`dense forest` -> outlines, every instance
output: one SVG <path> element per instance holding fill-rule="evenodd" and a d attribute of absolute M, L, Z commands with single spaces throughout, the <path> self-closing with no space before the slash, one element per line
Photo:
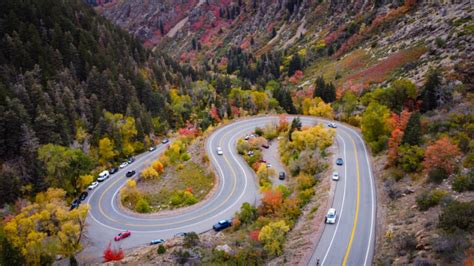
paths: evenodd
<path fill-rule="evenodd" d="M 0 159 L 2 164 L 0 192 L 2 196 L 0 203 L 9 202 L 24 194 L 39 191 L 52 184 L 41 177 L 47 175 L 36 151 L 43 144 L 52 144 L 76 148 L 91 156 L 102 138 L 107 135 L 115 144 L 118 157 L 128 156 L 142 149 L 146 139 L 153 133 L 160 133 L 177 123 L 169 113 L 169 100 L 168 91 L 171 85 L 181 88 L 197 78 L 198 74 L 192 68 L 179 65 L 167 57 L 144 49 L 141 44 L 127 33 L 99 16 L 81 1 L 2 1 L 0 5 L 0 98 Z M 124 136 L 124 122 L 129 122 L 129 137 Z"/>

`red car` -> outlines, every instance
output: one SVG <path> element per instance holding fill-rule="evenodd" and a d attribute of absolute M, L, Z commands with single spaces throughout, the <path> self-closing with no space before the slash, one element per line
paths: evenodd
<path fill-rule="evenodd" d="M 128 237 L 131 235 L 131 232 L 127 230 L 128 231 L 126 231 L 119 233 L 117 236 L 116 235 L 114 239 L 115 241 L 119 241 Z"/>

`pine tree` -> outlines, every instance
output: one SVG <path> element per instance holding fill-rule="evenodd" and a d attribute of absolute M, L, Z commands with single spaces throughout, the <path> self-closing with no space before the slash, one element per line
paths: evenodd
<path fill-rule="evenodd" d="M 437 98 L 437 90 L 439 90 L 439 88 L 441 81 L 440 73 L 436 70 L 428 74 L 427 80 L 425 84 L 424 89 L 421 96 L 422 102 L 421 112 L 426 112 L 434 109 L 438 107 Z"/>
<path fill-rule="evenodd" d="M 418 145 L 421 144 L 421 126 L 420 122 L 421 114 L 417 112 L 411 115 L 408 121 L 408 123 L 403 135 L 402 142 L 402 144 Z"/>

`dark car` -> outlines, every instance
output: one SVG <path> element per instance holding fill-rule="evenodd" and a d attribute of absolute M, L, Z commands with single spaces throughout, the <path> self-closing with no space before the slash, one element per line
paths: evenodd
<path fill-rule="evenodd" d="M 165 144 L 169 142 L 169 140 L 170 139 L 166 138 L 162 140 L 162 144 Z"/>
<path fill-rule="evenodd" d="M 218 224 L 213 225 L 213 229 L 217 232 L 218 232 L 227 228 L 231 226 L 232 224 L 230 220 L 222 220 L 217 223 Z"/>
<path fill-rule="evenodd" d="M 78 207 L 80 203 L 81 202 L 77 199 L 75 199 L 72 203 L 70 209 L 71 210 L 72 210 Z"/>
<path fill-rule="evenodd" d="M 286 176 L 285 172 L 280 172 L 279 174 L 279 178 L 280 180 L 284 180 Z"/>
<path fill-rule="evenodd" d="M 128 164 L 130 164 L 134 162 L 136 160 L 134 159 L 136 158 L 132 157 L 128 159 Z"/>
<path fill-rule="evenodd" d="M 81 202 L 85 200 L 87 198 L 88 194 L 89 193 L 85 191 L 81 193 L 79 197 L 79 201 L 81 201 Z"/>
<path fill-rule="evenodd" d="M 112 167 L 109 171 L 110 174 L 114 174 L 118 172 L 119 168 L 115 167 Z"/>
<path fill-rule="evenodd" d="M 336 161 L 336 164 L 340 166 L 344 164 L 342 163 L 344 163 L 342 158 L 338 158 Z"/>
<path fill-rule="evenodd" d="M 131 176 L 135 175 L 136 171 L 135 170 L 131 170 L 126 173 L 126 177 L 133 177 Z"/>
<path fill-rule="evenodd" d="M 270 146 L 267 144 L 263 144 L 262 147 L 266 149 L 268 149 Z"/>

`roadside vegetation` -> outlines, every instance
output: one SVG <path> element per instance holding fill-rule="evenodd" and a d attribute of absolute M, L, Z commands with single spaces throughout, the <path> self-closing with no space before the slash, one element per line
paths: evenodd
<path fill-rule="evenodd" d="M 202 151 L 203 147 L 203 141 L 202 137 L 196 137 L 197 130 L 191 130 L 172 142 L 167 150 L 162 154 L 147 168 L 141 172 L 137 180 L 130 179 L 126 186 L 120 190 L 120 196 L 122 205 L 131 210 L 141 213 L 145 213 L 158 212 L 162 210 L 178 208 L 193 205 L 204 199 L 213 187 L 215 180 L 214 175 L 209 166 L 205 161 L 205 156 Z"/>

